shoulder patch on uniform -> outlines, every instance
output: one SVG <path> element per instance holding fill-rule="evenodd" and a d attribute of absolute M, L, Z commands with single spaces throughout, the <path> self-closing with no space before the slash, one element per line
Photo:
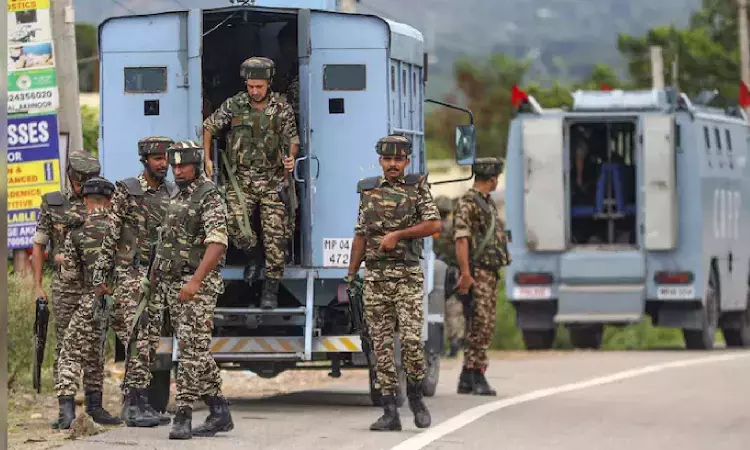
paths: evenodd
<path fill-rule="evenodd" d="M 63 206 L 65 201 L 64 197 L 60 191 L 50 192 L 45 195 L 48 205 L 53 206 Z"/>
<path fill-rule="evenodd" d="M 140 181 L 134 177 L 124 179 L 119 182 L 125 186 L 126 190 L 130 195 L 137 196 L 142 196 L 144 193 Z"/>
<path fill-rule="evenodd" d="M 363 191 L 371 190 L 378 186 L 380 177 L 371 177 L 365 178 L 360 180 L 357 185 L 357 192 L 360 193 Z"/>
<path fill-rule="evenodd" d="M 404 183 L 408 185 L 415 185 L 420 183 L 423 179 L 423 175 L 419 174 L 407 174 L 404 179 Z"/>

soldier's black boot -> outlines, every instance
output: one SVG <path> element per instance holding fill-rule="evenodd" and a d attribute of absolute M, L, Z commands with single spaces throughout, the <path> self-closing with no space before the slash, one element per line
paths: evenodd
<path fill-rule="evenodd" d="M 485 377 L 483 369 L 474 369 L 474 377 L 473 394 L 483 396 L 496 396 L 496 391 L 490 387 Z"/>
<path fill-rule="evenodd" d="M 192 430 L 192 435 L 200 437 L 212 437 L 218 432 L 227 432 L 233 430 L 234 426 L 229 407 L 229 403 L 223 396 L 207 396 L 204 400 L 209 407 L 209 415 L 204 423 L 200 426 Z"/>
<path fill-rule="evenodd" d="M 264 282 L 263 294 L 262 295 L 260 307 L 263 309 L 275 309 L 278 305 L 278 300 L 277 300 L 279 285 L 279 280 L 272 278 L 266 278 Z"/>
<path fill-rule="evenodd" d="M 459 339 L 452 339 L 450 343 L 450 348 L 448 356 L 449 358 L 453 358 L 457 357 L 458 352 L 461 347 L 461 343 Z"/>
<path fill-rule="evenodd" d="M 104 425 L 118 425 L 122 423 L 121 419 L 119 417 L 113 416 L 102 407 L 102 392 L 98 391 L 94 391 L 92 392 L 87 392 L 85 396 L 86 398 L 86 413 L 90 415 L 94 422 Z"/>
<path fill-rule="evenodd" d="M 171 417 L 167 414 L 158 412 L 149 404 L 148 397 L 148 389 L 138 389 L 140 401 L 144 411 L 158 420 L 158 425 L 168 425 L 171 421 Z"/>
<path fill-rule="evenodd" d="M 473 392 L 474 384 L 474 378 L 472 370 L 465 367 L 463 367 L 460 375 L 459 380 L 457 391 L 458 394 L 469 394 Z"/>
<path fill-rule="evenodd" d="M 410 408 L 414 415 L 414 423 L 419 428 L 426 428 L 430 426 L 431 422 L 431 416 L 426 406 L 423 401 L 422 382 L 414 383 L 409 381 L 407 384 L 407 396 Z"/>
<path fill-rule="evenodd" d="M 402 429 L 401 423 L 396 403 L 396 399 L 394 395 L 390 395 L 386 396 L 382 396 L 381 400 L 384 410 L 384 415 L 371 425 L 370 429 L 373 431 L 401 431 Z"/>
<path fill-rule="evenodd" d="M 145 409 L 141 396 L 141 389 L 130 389 L 126 395 L 121 416 L 127 427 L 154 427 L 160 425 L 159 417 Z"/>
<path fill-rule="evenodd" d="M 192 438 L 191 430 L 192 414 L 192 408 L 185 406 L 178 408 L 173 420 L 171 429 L 169 435 L 169 439 L 187 440 Z"/>
<path fill-rule="evenodd" d="M 57 429 L 63 430 L 64 429 L 69 429 L 71 425 L 75 418 L 75 400 L 74 396 L 58 396 L 59 406 L 59 414 L 57 424 Z"/>

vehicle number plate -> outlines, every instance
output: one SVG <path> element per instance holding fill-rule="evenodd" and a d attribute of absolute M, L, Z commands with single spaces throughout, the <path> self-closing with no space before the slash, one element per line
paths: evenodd
<path fill-rule="evenodd" d="M 537 287 L 515 287 L 513 291 L 513 295 L 514 299 L 549 299 L 552 295 L 550 287 L 539 286 Z"/>
<path fill-rule="evenodd" d="M 659 299 L 695 299 L 695 290 L 693 286 L 658 286 L 657 297 Z"/>
<path fill-rule="evenodd" d="M 353 238 L 323 238 L 323 267 L 331 267 L 348 268 Z"/>

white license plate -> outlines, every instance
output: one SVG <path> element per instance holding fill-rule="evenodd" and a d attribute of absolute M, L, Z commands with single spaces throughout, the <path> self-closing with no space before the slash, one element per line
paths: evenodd
<path fill-rule="evenodd" d="M 659 286 L 657 293 L 657 298 L 666 300 L 673 299 L 695 299 L 695 290 L 693 286 Z"/>
<path fill-rule="evenodd" d="M 545 287 L 541 286 L 539 287 L 515 287 L 513 291 L 513 295 L 514 299 L 549 299 L 552 295 L 550 287 Z"/>
<path fill-rule="evenodd" d="M 351 250 L 353 239 L 351 238 L 323 238 L 323 266 L 328 267 L 349 268 Z"/>

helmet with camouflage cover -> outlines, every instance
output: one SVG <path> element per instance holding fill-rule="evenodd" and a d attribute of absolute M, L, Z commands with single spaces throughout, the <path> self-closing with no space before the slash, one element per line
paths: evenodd
<path fill-rule="evenodd" d="M 245 80 L 249 80 L 253 79 L 260 80 L 271 80 L 275 74 L 275 63 L 271 59 L 263 57 L 250 57 L 241 64 L 240 71 L 240 76 Z"/>
<path fill-rule="evenodd" d="M 82 186 L 82 194 L 84 197 L 90 195 L 101 195 L 111 199 L 116 187 L 108 180 L 102 177 L 95 176 L 85 181 Z"/>
<path fill-rule="evenodd" d="M 81 183 L 92 177 L 98 176 L 100 174 L 101 166 L 97 158 L 85 151 L 74 151 L 69 154 L 67 172 L 70 179 Z"/>
<path fill-rule="evenodd" d="M 453 202 L 446 196 L 442 195 L 435 198 L 435 203 L 438 209 L 441 214 L 449 214 L 453 209 Z"/>
<path fill-rule="evenodd" d="M 169 161 L 170 165 L 183 164 L 195 164 L 200 165 L 202 160 L 203 147 L 191 140 L 185 140 L 173 143 L 168 149 Z"/>
<path fill-rule="evenodd" d="M 494 157 L 483 157 L 475 159 L 473 166 L 473 171 L 475 175 L 484 178 L 491 178 L 499 175 L 503 170 L 504 165 L 502 159 Z"/>
<path fill-rule="evenodd" d="M 376 152 L 382 156 L 410 156 L 412 151 L 412 143 L 406 136 L 395 134 L 379 139 L 376 145 Z"/>
<path fill-rule="evenodd" d="M 138 141 L 138 153 L 141 158 L 144 158 L 149 155 L 156 154 L 166 153 L 169 146 L 175 142 L 171 138 L 160 136 L 149 136 Z"/>

